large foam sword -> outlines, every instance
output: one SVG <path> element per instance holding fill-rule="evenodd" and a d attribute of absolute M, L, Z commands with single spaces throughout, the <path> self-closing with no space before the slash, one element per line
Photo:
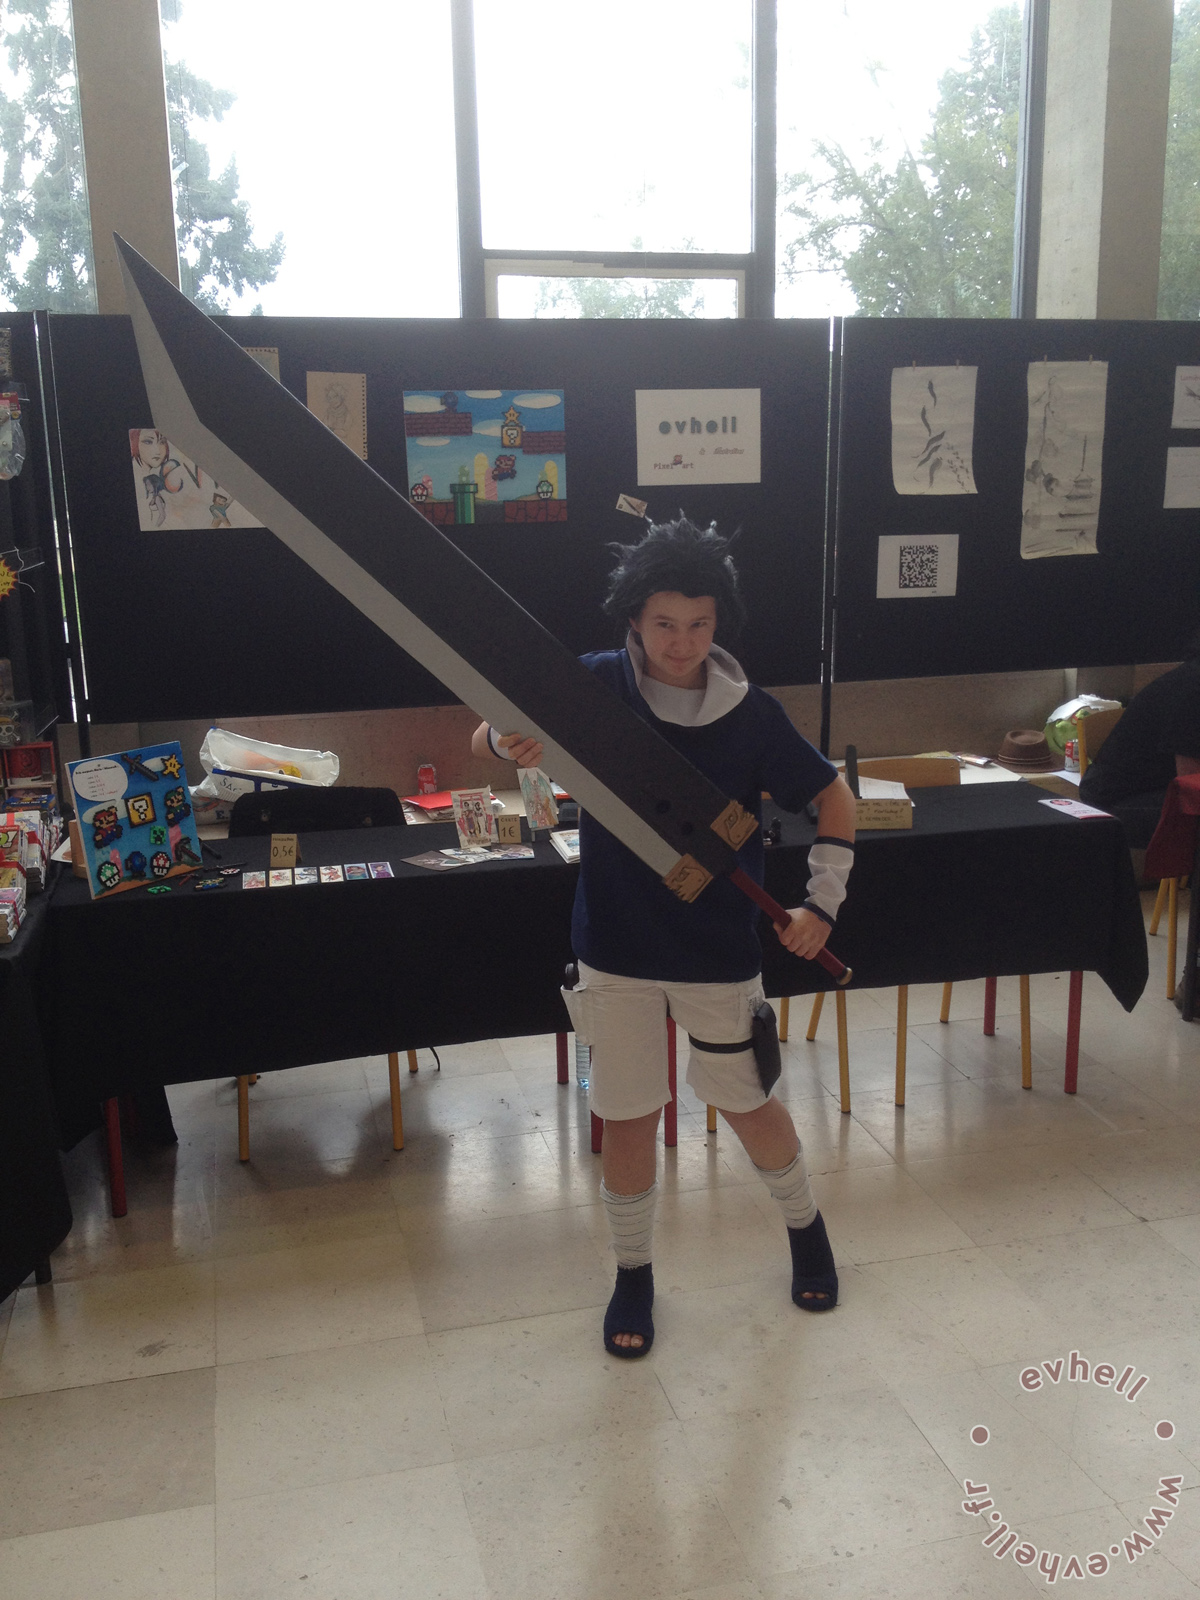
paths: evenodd
<path fill-rule="evenodd" d="M 470 707 L 501 729 L 515 729 L 542 742 L 546 764 L 584 807 L 685 901 L 694 900 L 715 877 L 727 876 L 782 927 L 789 916 L 739 865 L 736 852 L 754 832 L 756 820 L 687 761 L 440 532 L 131 247 L 117 237 L 135 337 L 155 426 L 203 466 L 291 550 Z M 844 985 L 851 972 L 824 949 L 817 959 Z"/>

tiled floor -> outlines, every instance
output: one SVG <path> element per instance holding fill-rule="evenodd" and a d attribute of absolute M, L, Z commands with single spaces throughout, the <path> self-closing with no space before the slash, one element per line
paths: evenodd
<path fill-rule="evenodd" d="M 911 991 L 907 1108 L 893 1106 L 894 993 L 851 995 L 853 1116 L 839 1114 L 832 1007 L 814 1045 L 803 1041 L 808 1006 L 795 1004 L 781 1092 L 797 1116 L 841 1271 L 842 1303 L 830 1316 L 807 1316 L 790 1305 L 783 1223 L 728 1130 L 706 1138 L 703 1109 L 683 1092 L 678 1148 L 662 1157 L 655 1348 L 647 1360 L 623 1364 L 603 1354 L 598 1330 L 612 1275 L 583 1098 L 555 1083 L 552 1039 L 506 1040 L 422 1055 L 419 1076 L 403 1083 L 407 1149 L 392 1154 L 384 1060 L 352 1061 L 269 1076 L 252 1092 L 253 1163 L 237 1164 L 233 1085 L 221 1080 L 172 1090 L 179 1150 L 130 1160 L 130 1216 L 111 1220 L 95 1141 L 69 1158 L 77 1227 L 55 1258 L 53 1287 L 26 1287 L 0 1307 L 0 1595 L 13 1600 L 749 1600 L 1020 1596 L 1106 1556 L 1103 1593 L 1166 1600 L 1200 1591 L 1200 1032 L 1163 999 L 1164 939 L 1153 939 L 1151 988 L 1131 1018 L 1089 977 L 1078 1097 L 1061 1094 L 1066 978 L 1033 979 L 1035 1090 L 1020 1090 L 1016 982 L 1001 982 L 999 1034 L 981 1037 L 982 984 L 959 986 L 949 1027 L 937 1023 L 938 989 Z M 1135 1400 L 1066 1377 L 1023 1391 L 1021 1370 L 1071 1353 L 1149 1377 Z M 966 1479 L 986 1485 L 998 1517 L 962 1511 Z M 1162 1477 L 1183 1478 L 1176 1507 L 1157 1497 Z M 1173 1515 L 1152 1536 L 1143 1522 L 1155 1503 Z M 1023 1538 L 981 1545 L 1002 1522 Z"/>

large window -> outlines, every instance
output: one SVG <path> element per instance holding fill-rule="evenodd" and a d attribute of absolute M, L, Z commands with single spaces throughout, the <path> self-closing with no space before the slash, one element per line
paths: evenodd
<path fill-rule="evenodd" d="M 69 0 L 5 0 L 0 7 L 0 156 L 3 162 L 0 216 L 3 258 L 0 262 L 0 305 L 8 309 L 26 310 L 46 308 L 59 312 L 84 312 L 96 310 L 92 256 Z"/>
<path fill-rule="evenodd" d="M 183 287 L 209 309 L 286 315 L 457 316 L 458 310 L 454 130 L 448 5 L 355 0 L 341 8 L 262 0 L 163 0 L 163 35 Z"/>
<path fill-rule="evenodd" d="M 1158 309 L 1161 318 L 1194 319 L 1200 317 L 1200 0 L 1177 0 L 1172 58 L 1164 197 L 1163 229 Z"/>
<path fill-rule="evenodd" d="M 779 190 L 777 315 L 842 314 L 934 316 L 1006 316 L 1010 313 L 1016 185 L 1017 118 L 1021 70 L 1021 7 L 992 0 L 960 0 L 927 13 L 893 0 L 779 0 L 778 186 Z"/>

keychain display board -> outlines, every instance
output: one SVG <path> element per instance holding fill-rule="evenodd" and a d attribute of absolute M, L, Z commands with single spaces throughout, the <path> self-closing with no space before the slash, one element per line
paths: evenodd
<path fill-rule="evenodd" d="M 735 648 L 752 679 L 767 684 L 813 683 L 820 677 L 826 443 L 829 417 L 828 322 L 373 321 L 257 318 L 216 319 L 320 416 L 389 483 L 425 503 L 425 515 L 570 649 L 580 653 L 620 642 L 600 608 L 615 541 L 635 542 L 647 524 L 616 507 L 621 495 L 645 502 L 656 521 L 679 514 L 742 532 L 735 549 L 752 623 Z M 263 529 L 224 502 L 202 466 L 169 456 L 138 471 L 131 431 L 153 427 L 129 322 L 125 317 L 51 317 L 54 372 L 92 721 L 117 722 L 354 710 L 448 703 L 448 691 Z M 760 468 L 755 482 L 703 482 L 697 454 L 720 446 L 727 476 L 735 422 L 739 449 L 754 429 L 729 409 L 730 391 L 758 400 Z M 638 391 L 665 451 L 653 482 L 639 484 Z M 178 526 L 177 509 L 189 495 L 198 526 Z M 464 454 L 462 437 L 485 429 Z"/>
<path fill-rule="evenodd" d="M 1200 509 L 1163 509 L 1169 449 L 1200 447 L 1200 417 L 1191 429 L 1172 428 L 1177 367 L 1200 364 L 1200 323 L 975 320 L 855 319 L 842 322 L 838 479 L 835 516 L 836 586 L 834 681 L 1059 668 L 1178 659 L 1185 641 L 1200 623 Z M 1094 436 L 1094 419 L 1074 429 L 1042 463 L 1031 427 L 1030 363 L 1049 371 L 1062 362 L 1085 364 L 1073 374 L 1095 399 L 1106 362 L 1102 450 Z M 1040 511 L 1035 492 L 1048 471 L 1054 478 L 1040 523 L 1082 527 L 1081 546 L 1094 525 L 1095 553 L 1022 558 L 1022 533 L 1036 546 Z M 953 399 L 969 392 L 968 368 L 975 368 L 973 432 L 967 431 L 970 461 L 960 449 L 943 456 L 930 493 L 932 458 L 964 432 L 963 406 L 955 415 Z M 893 377 L 908 433 L 897 440 L 897 468 L 907 492 L 898 492 L 893 471 Z M 915 369 L 943 368 L 931 396 Z M 1087 521 L 1088 495 L 1098 491 L 1098 523 Z M 972 481 L 976 492 L 943 492 Z M 931 453 L 920 445 L 947 434 Z"/>

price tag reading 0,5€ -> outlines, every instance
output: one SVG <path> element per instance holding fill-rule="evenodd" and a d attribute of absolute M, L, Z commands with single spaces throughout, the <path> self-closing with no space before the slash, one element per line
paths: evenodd
<path fill-rule="evenodd" d="M 272 834 L 270 842 L 270 869 L 292 868 L 296 866 L 300 859 L 298 844 L 298 836 L 294 834 Z"/>

